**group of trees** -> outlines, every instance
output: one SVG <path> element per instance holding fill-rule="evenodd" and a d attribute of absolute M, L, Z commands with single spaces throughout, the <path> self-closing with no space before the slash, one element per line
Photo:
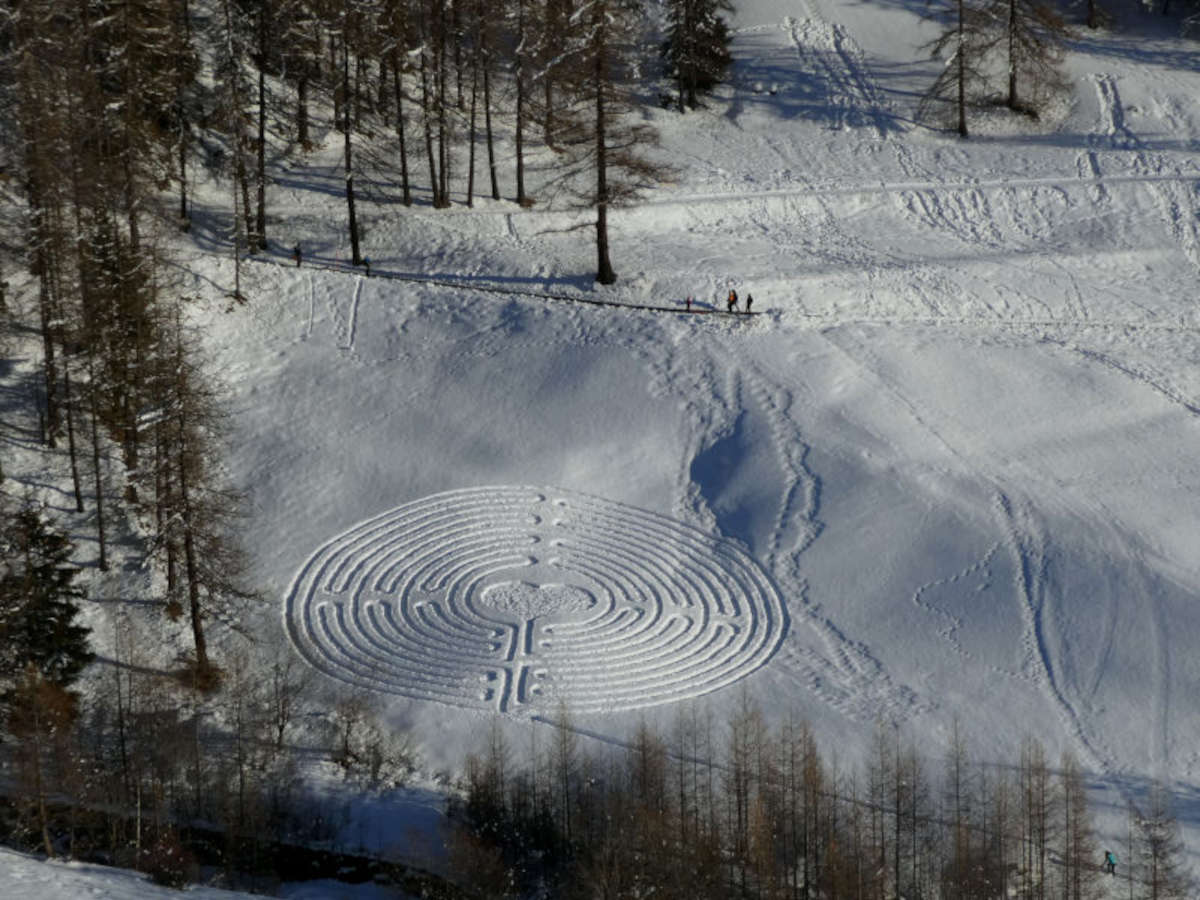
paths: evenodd
<path fill-rule="evenodd" d="M 538 895 L 589 898 L 787 898 L 791 900 L 1003 900 L 1095 900 L 1112 881 L 1101 867 L 1104 848 L 1122 858 L 1121 896 L 1142 900 L 1183 900 L 1189 887 L 1178 870 L 1180 847 L 1165 791 L 1153 791 L 1144 811 L 1131 819 L 1131 846 L 1100 848 L 1094 838 L 1082 769 L 1069 753 L 1052 769 L 1039 742 L 1026 740 L 1017 765 L 976 764 L 956 731 L 942 763 L 929 763 L 891 729 L 880 728 L 863 772 L 841 772 L 824 761 L 809 726 L 790 717 L 771 730 L 757 709 L 745 706 L 720 723 L 694 706 L 679 711 L 665 734 L 641 722 L 622 749 L 593 756 L 580 751 L 566 709 L 560 709 L 549 746 L 511 747 L 496 727 L 468 767 L 463 800 L 453 814 L 459 828 L 451 841 L 452 866 L 480 898 Z"/>
<path fill-rule="evenodd" d="M 950 108 L 957 132 L 963 137 L 968 137 L 968 109 L 984 105 L 1002 105 L 1011 110 L 1036 117 L 1041 107 L 1066 87 L 1060 68 L 1065 42 L 1071 35 L 1066 21 L 1050 2 L 1043 0 L 950 0 L 945 4 L 946 28 L 928 45 L 935 57 L 946 55 L 945 66 L 922 100 L 917 117 L 930 118 Z M 1089 27 L 1096 27 L 1095 13 L 1089 13 Z M 998 82 L 1003 86 L 997 90 L 992 86 Z"/>
<path fill-rule="evenodd" d="M 97 568 L 109 569 L 112 515 L 140 520 L 149 530 L 145 551 L 165 579 L 164 607 L 176 615 L 187 610 L 194 640 L 196 671 L 203 680 L 211 675 L 204 621 L 250 596 L 240 582 L 243 567 L 233 532 L 236 503 L 219 474 L 220 408 L 187 325 L 183 301 L 168 279 L 169 261 L 157 240 L 161 219 L 156 204 L 170 171 L 174 115 L 183 107 L 180 68 L 187 68 L 186 5 L 167 2 L 109 4 L 87 2 L 66 7 L 51 0 L 32 0 L 7 9 L 4 25 L 3 103 L 15 127 L 11 147 L 27 205 L 23 250 L 37 284 L 32 313 L 41 337 L 43 372 L 40 406 L 44 442 L 51 448 L 66 446 L 76 511 L 91 508 L 96 531 Z"/>
<path fill-rule="evenodd" d="M 943 31 L 927 45 L 933 56 L 943 59 L 945 64 L 919 104 L 918 118 L 927 121 L 948 119 L 963 138 L 969 136 L 968 111 L 995 105 L 1036 118 L 1049 102 L 1068 88 L 1061 68 L 1067 43 L 1075 37 L 1066 15 L 1077 9 L 1058 0 L 940 0 L 932 11 L 943 21 Z M 1109 21 L 1104 8 L 1097 0 L 1088 0 L 1083 8 L 1083 25 L 1094 31 Z M 1170 11 L 1170 0 L 1137 0 L 1135 6 L 1147 12 L 1156 10 L 1165 15 Z M 1194 30 L 1200 15 L 1200 2 L 1186 0 L 1196 12 L 1183 17 L 1185 31 Z"/>
<path fill-rule="evenodd" d="M 660 175 L 648 156 L 650 131 L 626 125 L 625 113 L 654 94 L 640 81 L 646 49 L 647 8 L 633 0 L 510 0 L 497 6 L 474 0 L 213 0 L 147 0 L 114 4 L 92 0 L 67 9 L 39 0 L 11 9 L 4 24 L 14 52 L 8 74 L 24 140 L 41 151 L 41 170 L 27 153 L 29 198 L 43 227 L 68 224 L 52 219 L 58 209 L 92 209 L 103 194 L 111 214 L 75 217 L 72 224 L 92 230 L 122 278 L 144 277 L 139 221 L 151 210 L 148 194 L 177 185 L 179 224 L 189 222 L 189 184 L 200 149 L 228 180 L 234 247 L 253 252 L 268 247 L 269 156 L 311 146 L 315 126 L 330 129 L 340 137 L 351 256 L 355 266 L 363 260 L 357 202 L 362 172 L 370 170 L 376 187 L 396 185 L 403 203 L 411 204 L 420 179 L 434 208 L 449 206 L 454 177 L 462 177 L 467 205 L 480 195 L 501 196 L 499 157 L 505 157 L 518 204 L 534 203 L 526 174 L 533 140 L 554 151 L 545 184 L 565 183 L 581 208 L 595 209 L 599 281 L 615 278 L 606 250 L 606 212 Z M 728 35 L 715 0 L 670 0 L 665 73 L 678 82 L 681 111 L 715 83 L 728 63 Z M 51 42 L 37 40 L 41 24 L 50 24 Z M 486 154 L 484 178 L 477 180 L 478 158 Z M 48 246 L 46 264 L 60 263 Z"/>
<path fill-rule="evenodd" d="M 238 499 L 221 477 L 222 409 L 189 326 L 189 312 L 163 239 L 164 225 L 190 226 L 190 190 L 198 163 L 229 180 L 233 255 L 268 247 L 268 153 L 309 148 L 316 121 L 342 138 L 348 220 L 354 262 L 362 260 L 355 208 L 356 174 L 363 161 L 398 178 L 404 204 L 413 202 L 415 162 L 425 160 L 432 206 L 449 205 L 451 173 L 466 155 L 466 202 L 476 196 L 476 149 L 485 148 L 491 197 L 499 198 L 497 120 L 507 122 L 517 202 L 533 203 L 525 178 L 527 146 L 536 134 L 556 160 L 546 190 L 557 184 L 596 213 L 597 279 L 614 281 L 607 240 L 607 213 L 662 173 L 644 154 L 654 141 L 651 129 L 627 115 L 640 101 L 635 69 L 643 61 L 645 9 L 631 0 L 512 0 L 497 9 L 472 0 L 93 0 L 67 5 L 51 0 L 25 0 L 0 11 L 0 107 L 4 114 L 4 173 L 19 185 L 27 209 L 18 243 L 37 290 L 7 304 L 6 314 L 28 315 L 41 337 L 42 363 L 39 409 L 44 443 L 66 451 L 76 512 L 91 514 L 99 570 L 109 569 L 113 527 L 144 535 L 146 556 L 163 583 L 163 608 L 191 626 L 196 683 L 212 685 L 217 671 L 209 657 L 206 625 L 217 617 L 235 624 L 250 597 L 236 535 Z M 719 77 L 728 37 L 713 0 L 681 0 L 663 53 L 678 76 L 681 109 Z M 162 202 L 173 185 L 179 196 L 175 215 Z M 231 295 L 241 301 L 240 269 L 235 265 Z"/>
<path fill-rule="evenodd" d="M 390 788 L 406 780 L 416 760 L 406 736 L 379 727 L 380 710 L 371 696 L 349 691 L 334 698 L 316 693 L 314 675 L 285 644 L 247 645 L 223 659 L 222 690 L 204 694 L 157 669 L 155 656 L 140 644 L 136 624 L 125 618 L 116 622 L 112 658 L 80 696 L 64 688 L 64 669 L 49 656 L 37 666 L 41 677 L 8 677 L 9 660 L 5 658 L 4 733 L 0 741 L 0 768 L 5 786 L 0 803 L 0 835 L 4 842 L 54 855 L 104 861 L 142 870 L 173 884 L 196 878 L 195 847 L 181 836 L 201 822 L 209 847 L 208 863 L 219 862 L 234 885 L 255 874 L 276 879 L 298 874 L 271 870 L 271 850 L 281 845 L 358 849 L 343 832 L 350 816 L 345 801 L 312 790 L 305 766 L 322 759 L 334 763 L 355 791 Z M 0 636 L 9 637 L 11 618 L 0 618 Z"/>

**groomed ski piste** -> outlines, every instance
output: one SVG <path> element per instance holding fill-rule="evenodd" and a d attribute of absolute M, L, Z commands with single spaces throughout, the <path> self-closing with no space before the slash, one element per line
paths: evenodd
<path fill-rule="evenodd" d="M 894 725 L 938 767 L 955 719 L 978 763 L 1013 763 L 1027 734 L 1081 759 L 1100 814 L 1101 840 L 1124 838 L 1124 809 L 1159 779 L 1173 791 L 1193 869 L 1200 844 L 1200 280 L 1200 82 L 1195 45 L 1173 35 L 1176 20 L 1134 14 L 1115 32 L 1079 32 L 1065 61 L 1074 94 L 1039 120 L 978 116 L 968 141 L 915 124 L 916 102 L 941 65 L 917 49 L 936 33 L 922 1 L 744 0 L 736 10 L 733 79 L 699 112 L 648 111 L 675 176 L 609 219 L 616 286 L 593 285 L 594 250 L 578 212 L 453 196 L 449 211 L 383 201 L 369 186 L 360 209 L 372 278 L 350 267 L 336 142 L 277 171 L 269 193 L 271 251 L 240 270 L 246 304 L 232 304 L 224 187 L 199 184 L 195 226 L 180 257 L 207 347 L 233 396 L 232 480 L 250 495 L 248 534 L 258 583 L 275 601 L 258 624 L 261 634 L 283 634 L 330 683 L 363 686 L 389 699 L 389 719 L 412 734 L 429 769 L 455 770 L 497 716 L 519 748 L 549 738 L 558 701 L 565 701 L 582 740 L 621 745 L 642 718 L 667 728 L 681 704 L 701 703 L 718 717 L 750 701 L 772 719 L 802 715 L 843 772 L 862 761 L 878 724 Z M 754 296 L 756 316 L 666 315 L 694 296 L 700 309 L 723 310 L 729 288 Z"/>

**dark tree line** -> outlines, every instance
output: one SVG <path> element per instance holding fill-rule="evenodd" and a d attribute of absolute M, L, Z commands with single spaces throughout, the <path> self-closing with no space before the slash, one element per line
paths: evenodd
<path fill-rule="evenodd" d="M 42 436 L 50 448 L 66 446 L 77 512 L 90 511 L 96 534 L 97 568 L 107 570 L 110 560 L 109 535 L 114 514 L 154 523 L 146 551 L 165 581 L 164 608 L 187 612 L 194 641 L 194 666 L 203 680 L 213 675 L 205 640 L 206 624 L 248 598 L 233 528 L 236 499 L 224 488 L 217 466 L 220 410 L 187 328 L 184 304 L 167 276 L 169 262 L 159 242 L 162 191 L 178 177 L 184 209 L 188 137 L 198 74 L 193 15 L 185 0 L 62 3 L 32 0 L 7 7 L 2 23 L 4 45 L 0 100 L 14 124 L 16 169 L 28 208 L 21 242 L 37 288 L 32 307 L 43 349 Z"/>
<path fill-rule="evenodd" d="M 214 166 L 229 185 L 230 238 L 236 256 L 269 247 L 271 159 L 313 147 L 315 129 L 335 133 L 341 146 L 347 228 L 353 263 L 363 262 L 360 204 L 367 175 L 375 192 L 395 184 L 405 205 L 424 190 L 434 208 L 449 206 L 453 189 L 470 206 L 478 196 L 501 197 L 501 177 L 516 187 L 512 199 L 525 207 L 537 201 L 527 176 L 533 151 L 549 188 L 568 181 L 572 194 L 596 212 L 597 278 L 605 284 L 615 276 L 606 258 L 607 213 L 664 174 L 645 155 L 653 136 L 646 125 L 629 125 L 629 114 L 653 96 L 641 67 L 645 52 L 647 9 L 637 0 L 508 0 L 496 6 L 467 0 L 153 0 L 112 4 L 93 0 L 54 13 L 54 37 L 49 43 L 32 39 L 46 3 L 16 6 L 5 23 L 17 49 L 8 72 L 12 104 L 22 107 L 21 135 L 43 160 L 65 158 L 45 151 L 62 141 L 85 192 L 102 191 L 123 227 L 117 237 L 138 257 L 146 219 L 165 186 L 177 187 L 178 225 L 189 227 L 190 183 L 200 165 Z M 664 54 L 683 109 L 718 82 L 729 61 L 722 3 L 672 0 Z M 33 153 L 26 156 L 30 205 L 48 204 L 47 216 L 71 205 L 58 165 L 40 178 Z M 63 92 L 73 96 L 69 115 L 58 112 Z M 241 298 L 240 270 L 236 267 L 232 295 Z"/>
<path fill-rule="evenodd" d="M 786 898 L 790 900 L 891 900 L 898 897 L 934 900 L 1093 900 L 1113 883 L 1102 868 L 1103 850 L 1093 834 L 1083 772 L 1070 754 L 1051 768 L 1038 741 L 1027 740 L 1016 765 L 983 765 L 971 759 L 964 738 L 955 730 L 943 761 L 926 761 L 892 729 L 880 728 L 862 771 L 840 771 L 826 763 L 807 724 L 791 718 L 770 729 L 757 709 L 745 706 L 722 722 L 693 705 L 678 711 L 665 734 L 642 722 L 621 749 L 592 756 L 579 750 L 566 709 L 559 709 L 550 746 L 511 747 L 496 726 L 467 768 L 462 801 L 451 813 L 458 827 L 451 841 L 451 864 L 477 898 L 545 895 L 568 898 Z M 1180 847 L 1166 792 L 1156 787 L 1141 811 L 1130 810 L 1131 847 L 1111 847 L 1122 860 L 1120 895 L 1143 900 L 1182 899 L 1190 886 L 1179 870 Z"/>

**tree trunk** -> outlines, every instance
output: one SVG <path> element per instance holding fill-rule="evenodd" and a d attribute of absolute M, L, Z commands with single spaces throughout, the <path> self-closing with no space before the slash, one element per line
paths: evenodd
<path fill-rule="evenodd" d="M 249 183 L 249 174 L 245 159 L 246 139 L 239 124 L 236 138 L 235 167 L 237 186 L 235 190 L 240 190 L 244 233 L 247 239 L 247 253 L 254 254 L 258 248 L 256 241 L 252 207 L 250 202 Z"/>
<path fill-rule="evenodd" d="M 37 706 L 39 701 L 33 696 L 32 701 L 34 721 L 32 740 L 32 745 L 36 794 L 40 829 L 44 850 L 48 858 L 53 858 L 55 854 L 49 832 L 49 822 L 43 774 L 42 753 L 41 715 Z"/>
<path fill-rule="evenodd" d="M 264 250 L 268 247 L 266 233 L 265 192 L 266 98 L 265 69 L 267 48 L 266 3 L 262 2 L 259 6 L 258 15 L 258 105 L 256 155 L 256 209 L 255 232 L 252 239 L 256 248 Z"/>
<path fill-rule="evenodd" d="M 297 82 L 297 140 L 302 148 L 307 149 L 310 143 L 309 132 L 308 105 L 308 96 L 309 78 L 306 72 L 300 75 Z"/>
<path fill-rule="evenodd" d="M 438 94 L 437 104 L 438 118 L 438 149 L 440 169 L 440 183 L 438 193 L 440 207 L 450 206 L 449 188 L 450 150 L 449 151 L 447 84 L 448 73 L 446 59 L 448 32 L 446 3 L 451 0 L 440 0 L 437 48 L 437 76 L 436 83 Z"/>
<path fill-rule="evenodd" d="M 410 206 L 412 202 L 409 177 L 403 106 L 402 77 L 398 48 L 392 47 L 392 62 L 391 66 L 395 101 L 396 129 L 399 146 L 403 199 L 404 206 Z"/>
<path fill-rule="evenodd" d="M 1018 106 L 1017 55 L 1018 50 L 1017 39 L 1017 9 L 1016 0 L 1009 0 L 1008 33 L 1008 92 L 1007 105 L 1009 109 L 1016 110 Z"/>
<path fill-rule="evenodd" d="M 189 227 L 187 185 L 187 159 L 189 130 L 186 116 L 181 102 L 178 109 L 180 118 L 179 129 L 178 159 L 179 173 L 179 223 L 181 228 L 185 230 Z"/>
<path fill-rule="evenodd" d="M 64 357 L 63 363 L 64 383 L 64 402 L 66 413 L 69 456 L 70 467 L 77 512 L 84 511 L 75 437 L 72 387 L 68 360 Z"/>
<path fill-rule="evenodd" d="M 180 420 L 180 445 L 177 449 L 177 461 L 180 496 L 182 506 L 185 565 L 185 572 L 188 582 L 190 622 L 194 640 L 197 673 L 203 675 L 209 670 L 210 666 L 205 635 L 203 629 L 199 577 L 195 548 L 192 517 L 188 494 L 188 480 L 186 471 L 184 426 Z"/>
<path fill-rule="evenodd" d="M 352 264 L 357 266 L 362 264 L 355 204 L 351 130 L 349 100 L 349 71 L 348 36 L 343 28 L 342 43 L 342 67 L 343 115 L 341 121 L 344 140 L 345 188 L 348 211 L 348 220 L 352 252 Z"/>
<path fill-rule="evenodd" d="M 106 551 L 106 537 L 102 477 L 98 429 L 99 410 L 93 361 L 89 354 L 90 410 L 92 452 L 99 558 L 98 565 L 101 571 L 108 571 Z"/>
<path fill-rule="evenodd" d="M 525 94 L 524 49 L 518 49 L 516 58 L 515 75 L 515 153 L 517 201 L 522 207 L 530 205 L 525 193 L 524 172 L 524 156 Z M 525 0 L 517 0 L 518 21 L 517 26 L 517 40 L 522 43 L 525 37 Z"/>
<path fill-rule="evenodd" d="M 496 161 L 495 156 L 491 114 L 490 91 L 490 51 L 485 49 L 483 67 L 483 98 L 486 139 L 492 197 L 493 201 L 500 199 Z"/>
<path fill-rule="evenodd" d="M 957 69 L 958 77 L 957 90 L 958 132 L 960 136 L 964 138 L 968 137 L 966 114 L 966 45 L 965 22 L 965 0 L 958 0 L 958 26 Z"/>
<path fill-rule="evenodd" d="M 596 49 L 594 74 L 596 95 L 595 107 L 596 197 L 597 218 L 596 222 L 597 270 L 596 281 L 607 286 L 617 280 L 610 261 L 607 228 L 608 197 L 607 174 L 605 102 L 604 80 L 605 76 L 605 62 L 604 45 L 601 39 Z"/>
<path fill-rule="evenodd" d="M 466 201 L 468 208 L 473 207 L 473 200 L 475 180 L 476 142 L 476 119 L 478 87 L 479 54 L 477 46 L 473 55 L 470 94 L 470 104 L 468 138 L 469 153 L 467 195 Z"/>
<path fill-rule="evenodd" d="M 432 99 L 429 83 L 428 48 L 423 46 L 421 50 L 420 75 L 421 79 L 422 119 L 425 145 L 430 174 L 432 204 L 436 209 L 440 204 L 439 189 L 440 181 L 437 169 L 437 160 L 434 154 L 432 131 Z M 429 29 L 425 20 L 423 4 L 419 25 L 423 41 L 427 45 L 430 39 Z"/>
<path fill-rule="evenodd" d="M 48 447 L 52 449 L 57 447 L 57 432 L 60 426 L 60 413 L 57 395 L 57 377 L 52 329 L 51 298 L 48 283 L 50 276 L 48 269 L 49 263 L 43 250 L 39 248 L 36 252 L 37 264 L 39 271 L 39 306 L 40 324 L 43 348 L 43 367 L 45 391 L 46 425 L 44 436 Z M 35 233 L 42 239 L 40 231 Z M 34 215 L 40 217 L 40 211 Z"/>

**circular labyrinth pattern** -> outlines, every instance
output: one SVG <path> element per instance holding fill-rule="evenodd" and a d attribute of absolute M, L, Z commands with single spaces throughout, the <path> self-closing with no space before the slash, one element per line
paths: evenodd
<path fill-rule="evenodd" d="M 565 491 L 523 487 L 486 487 L 442 493 L 408 504 L 356 526 L 320 549 L 296 576 L 285 605 L 286 626 L 296 647 L 313 666 L 343 680 L 384 692 L 456 705 L 512 712 L 544 710 L 562 700 L 578 712 L 630 709 L 692 697 L 724 687 L 766 663 L 786 631 L 786 614 L 777 591 L 759 566 L 740 547 L 662 516 L 606 500 Z"/>

